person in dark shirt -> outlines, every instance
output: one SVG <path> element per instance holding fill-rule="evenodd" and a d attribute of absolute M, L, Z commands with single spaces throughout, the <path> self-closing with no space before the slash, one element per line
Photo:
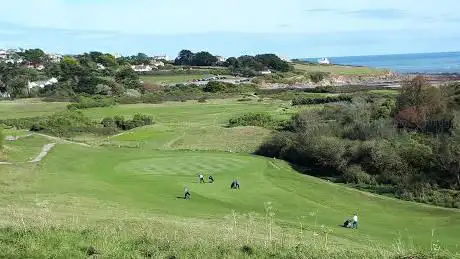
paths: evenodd
<path fill-rule="evenodd" d="M 191 195 L 190 194 L 189 190 L 186 186 L 184 193 L 184 199 L 185 199 L 189 200 Z"/>

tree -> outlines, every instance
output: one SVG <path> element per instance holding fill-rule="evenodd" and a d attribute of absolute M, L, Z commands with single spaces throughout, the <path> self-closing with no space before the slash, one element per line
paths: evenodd
<path fill-rule="evenodd" d="M 23 75 L 18 75 L 10 80 L 10 81 L 7 88 L 8 92 L 12 98 L 23 97 L 27 96 L 27 92 L 28 82 L 27 77 Z"/>
<path fill-rule="evenodd" d="M 261 71 L 267 68 L 268 67 L 258 61 L 252 56 L 246 55 L 245 55 L 243 56 L 238 57 L 238 62 L 242 68 L 248 68 L 252 69 L 256 71 Z"/>
<path fill-rule="evenodd" d="M 239 67 L 239 63 L 237 58 L 233 57 L 230 57 L 225 61 L 224 66 L 229 67 L 235 68 Z"/>
<path fill-rule="evenodd" d="M 91 51 L 93 52 L 89 52 L 89 54 L 84 53 L 86 54 L 84 55 L 88 55 L 93 62 L 99 62 L 99 60 L 104 54 L 100 52 L 96 51 Z"/>
<path fill-rule="evenodd" d="M 194 55 L 194 54 L 192 51 L 188 50 L 181 50 L 178 55 L 178 56 L 175 60 L 175 64 L 178 65 L 191 65 Z"/>
<path fill-rule="evenodd" d="M 118 63 L 115 57 L 109 54 L 105 54 L 101 56 L 100 56 L 97 62 L 105 66 L 105 67 L 112 68 L 116 68 L 118 67 Z"/>
<path fill-rule="evenodd" d="M 402 127 L 432 132 L 441 132 L 450 129 L 453 116 L 452 111 L 449 105 L 450 101 L 442 90 L 438 87 L 434 87 L 429 84 L 424 77 L 418 76 L 410 81 L 404 82 L 402 87 L 401 92 L 396 101 L 395 120 L 397 124 Z"/>
<path fill-rule="evenodd" d="M 215 65 L 218 61 L 217 57 L 214 56 L 208 52 L 202 51 L 203 52 L 199 52 L 194 55 L 193 54 L 191 65 L 196 66 L 211 66 Z"/>
<path fill-rule="evenodd" d="M 37 49 L 31 49 L 25 50 L 22 54 L 25 60 L 34 63 L 40 63 L 45 60 L 44 59 L 46 55 L 44 51 L 40 49 L 36 48 Z"/>
<path fill-rule="evenodd" d="M 141 87 L 139 76 L 131 67 L 127 66 L 123 66 L 116 72 L 115 77 L 115 81 L 118 83 L 125 85 L 127 88 L 136 89 Z"/>
<path fill-rule="evenodd" d="M 460 189 L 460 132 L 458 131 L 454 132 L 452 137 L 442 139 L 442 140 L 439 146 L 440 148 L 438 155 L 439 166 L 441 170 L 441 172 L 437 174 L 438 181 L 441 181 L 442 186 L 448 188 L 455 188 Z"/>
<path fill-rule="evenodd" d="M 273 54 L 260 54 L 262 55 L 257 55 L 253 58 L 268 68 L 276 70 L 282 72 L 287 72 L 293 69 L 288 65 L 288 63 L 280 59 L 277 55 Z"/>

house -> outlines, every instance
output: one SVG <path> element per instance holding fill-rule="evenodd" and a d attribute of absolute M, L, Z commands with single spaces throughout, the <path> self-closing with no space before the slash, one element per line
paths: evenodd
<path fill-rule="evenodd" d="M 137 72 L 148 72 L 153 70 L 155 68 L 149 65 L 134 65 L 130 67 L 132 68 L 132 69 Z"/>
<path fill-rule="evenodd" d="M 161 67 L 165 66 L 164 62 L 157 60 L 152 60 L 150 64 L 153 66 L 157 67 Z"/>
<path fill-rule="evenodd" d="M 118 53 L 114 53 L 112 56 L 116 59 L 118 59 L 122 57 L 122 55 Z"/>
<path fill-rule="evenodd" d="M 170 61 L 171 59 L 166 55 L 163 55 L 159 56 L 155 56 L 154 55 L 153 60 L 161 60 Z"/>
<path fill-rule="evenodd" d="M 6 63 L 15 64 L 20 64 L 24 62 L 24 59 L 20 58 L 22 57 L 15 58 L 11 58 L 11 57 L 3 61 Z"/>
<path fill-rule="evenodd" d="M 226 58 L 222 56 L 214 56 L 217 58 L 218 62 L 225 62 L 226 60 Z"/>
<path fill-rule="evenodd" d="M 10 94 L 7 92 L 0 92 L 0 98 L 10 98 Z"/>
<path fill-rule="evenodd" d="M 330 64 L 330 63 L 329 59 L 325 58 L 320 58 L 322 59 L 318 59 L 318 63 L 321 64 Z"/>
<path fill-rule="evenodd" d="M 8 55 L 8 53 L 4 50 L 0 49 L 0 59 L 7 59 Z"/>
<path fill-rule="evenodd" d="M 291 59 L 287 58 L 289 57 L 283 56 L 279 56 L 280 59 L 286 62 L 292 62 Z"/>
<path fill-rule="evenodd" d="M 33 69 L 37 69 L 35 70 L 41 71 L 45 69 L 45 68 L 42 64 L 38 63 L 28 62 L 27 64 L 27 68 Z"/>
<path fill-rule="evenodd" d="M 63 58 L 62 55 L 56 54 L 49 54 L 48 57 L 49 58 L 51 62 L 55 63 L 59 63 Z"/>
<path fill-rule="evenodd" d="M 106 68 L 103 64 L 97 63 L 97 69 L 100 70 L 105 70 Z"/>
<path fill-rule="evenodd" d="M 52 85 L 57 83 L 59 81 L 54 77 L 47 80 L 37 81 L 32 82 L 28 82 L 28 88 L 31 89 L 35 87 L 44 88 L 46 86 Z"/>
<path fill-rule="evenodd" d="M 260 71 L 260 74 L 265 75 L 273 73 L 271 71 L 267 69 L 268 70 L 262 71 Z"/>

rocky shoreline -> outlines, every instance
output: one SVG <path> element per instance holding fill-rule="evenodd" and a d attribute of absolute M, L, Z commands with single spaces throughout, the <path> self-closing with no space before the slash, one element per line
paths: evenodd
<path fill-rule="evenodd" d="M 399 88 L 405 80 L 409 80 L 417 76 L 424 76 L 432 85 L 441 85 L 451 83 L 460 82 L 460 74 L 456 73 L 450 74 L 425 74 L 421 73 L 405 74 L 392 73 L 390 72 L 383 75 L 377 76 L 347 76 L 343 75 L 337 76 L 332 76 L 317 83 L 309 82 L 305 82 L 293 84 L 273 83 L 265 83 L 261 85 L 261 89 L 300 88 L 312 88 L 330 86 L 363 86 L 376 87 Z"/>

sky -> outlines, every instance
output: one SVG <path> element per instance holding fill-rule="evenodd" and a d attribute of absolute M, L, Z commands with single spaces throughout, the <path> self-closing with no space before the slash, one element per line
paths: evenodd
<path fill-rule="evenodd" d="M 73 54 L 95 50 L 126 55 L 142 52 L 151 55 L 167 55 L 174 58 L 181 49 L 202 50 L 227 57 L 247 54 L 272 53 L 291 58 L 351 56 L 362 55 L 458 51 L 460 47 L 460 17 L 456 14 L 460 7 L 460 1 L 455 0 L 251 0 L 40 0 L 0 0 L 2 7 L 0 18 L 0 48 L 41 48 L 49 52 Z"/>

